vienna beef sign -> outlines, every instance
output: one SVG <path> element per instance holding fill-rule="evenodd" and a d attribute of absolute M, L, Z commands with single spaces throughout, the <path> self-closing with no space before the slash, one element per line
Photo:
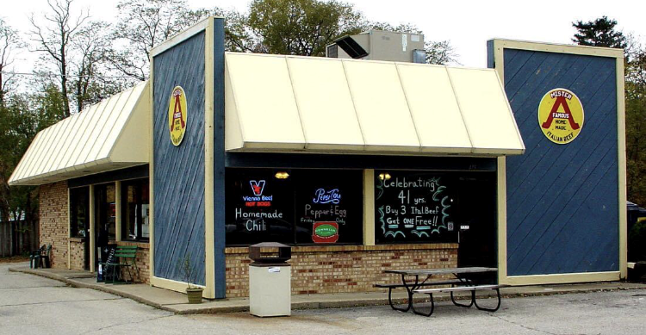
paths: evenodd
<path fill-rule="evenodd" d="M 578 97 L 572 92 L 566 89 L 557 88 L 549 91 L 543 97 L 538 108 L 538 120 L 540 128 L 546 137 L 551 141 L 557 144 L 567 144 L 574 140 L 580 133 L 584 123 L 584 113 L 582 105 Z"/>

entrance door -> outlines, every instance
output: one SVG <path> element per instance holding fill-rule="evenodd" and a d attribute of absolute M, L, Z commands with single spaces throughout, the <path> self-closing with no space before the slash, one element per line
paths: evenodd
<path fill-rule="evenodd" d="M 83 267 L 85 270 L 89 270 L 90 258 L 90 246 L 89 207 L 90 203 L 89 196 L 89 187 L 80 187 L 76 188 L 70 188 L 69 192 L 70 200 L 70 237 L 82 239 L 83 243 L 82 245 L 84 249 Z M 74 248 L 78 247 L 75 242 Z"/>
<path fill-rule="evenodd" d="M 95 258 L 95 264 L 99 264 L 99 261 L 105 261 L 110 241 L 115 241 L 115 237 L 116 227 L 115 223 L 116 219 L 115 196 L 115 185 L 113 184 L 96 185 L 94 190 L 95 200 L 95 234 L 96 248 L 97 252 Z"/>
<path fill-rule="evenodd" d="M 496 175 L 489 173 L 475 173 L 465 177 L 460 177 L 458 182 L 460 193 L 459 197 L 460 207 L 459 219 L 456 229 L 459 229 L 458 266 L 463 267 L 481 266 L 486 267 L 497 267 L 497 223 L 496 210 L 497 206 Z"/>

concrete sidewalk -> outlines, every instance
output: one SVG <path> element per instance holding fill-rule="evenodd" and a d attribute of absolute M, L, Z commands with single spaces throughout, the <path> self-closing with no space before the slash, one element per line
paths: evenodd
<path fill-rule="evenodd" d="M 187 299 L 185 294 L 150 286 L 146 284 L 135 284 L 115 285 L 96 282 L 95 275 L 86 271 L 78 271 L 55 269 L 31 269 L 27 266 L 18 266 L 8 269 L 13 272 L 20 272 L 45 277 L 63 282 L 73 287 L 91 288 L 134 300 L 157 308 L 179 314 L 207 314 L 241 312 L 249 310 L 249 298 L 234 298 L 218 300 L 208 300 L 204 299 L 202 304 L 186 304 Z M 325 294 L 299 295 L 292 295 L 292 309 L 310 309 L 384 305 L 388 304 L 387 291 L 381 292 Z M 625 290 L 646 290 L 646 283 L 610 282 L 594 283 L 553 285 L 510 287 L 501 289 L 501 294 L 506 298 L 562 294 Z M 394 295 L 396 300 L 403 303 L 406 296 L 402 291 Z M 436 301 L 448 300 L 448 294 L 434 296 Z"/>

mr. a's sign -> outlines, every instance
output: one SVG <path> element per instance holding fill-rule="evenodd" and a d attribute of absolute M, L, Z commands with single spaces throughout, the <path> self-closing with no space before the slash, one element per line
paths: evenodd
<path fill-rule="evenodd" d="M 578 136 L 582 129 L 584 122 L 584 111 L 580 100 L 573 92 L 566 89 L 558 88 L 548 91 L 543 97 L 538 108 L 538 118 L 539 126 L 544 135 L 551 141 L 557 144 L 567 144 L 571 142 Z"/>
<path fill-rule="evenodd" d="M 187 105 L 185 92 L 181 86 L 176 86 L 172 91 L 169 101 L 168 118 L 169 131 L 171 143 L 175 146 L 179 146 L 182 142 L 185 134 L 187 122 Z"/>

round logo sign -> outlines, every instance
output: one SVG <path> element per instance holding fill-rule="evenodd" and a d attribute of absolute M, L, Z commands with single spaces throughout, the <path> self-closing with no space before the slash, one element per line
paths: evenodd
<path fill-rule="evenodd" d="M 173 90 L 170 98 L 168 114 L 168 119 L 171 141 L 174 146 L 178 146 L 181 144 L 185 134 L 187 118 L 187 106 L 185 93 L 182 87 L 176 86 Z"/>
<path fill-rule="evenodd" d="M 549 91 L 543 97 L 538 108 L 538 117 L 539 127 L 547 138 L 551 141 L 558 144 L 566 144 L 574 140 L 580 133 L 584 123 L 584 111 L 580 100 L 573 92 L 566 89 L 557 88 Z"/>

